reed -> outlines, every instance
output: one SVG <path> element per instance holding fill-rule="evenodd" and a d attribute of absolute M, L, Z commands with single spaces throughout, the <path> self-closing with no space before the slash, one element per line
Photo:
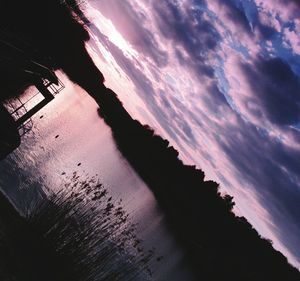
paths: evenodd
<path fill-rule="evenodd" d="M 49 248 L 54 249 L 61 262 L 63 270 L 62 274 L 66 280 L 90 281 L 95 280 L 151 280 L 152 273 L 151 263 L 155 254 L 155 249 L 145 250 L 137 234 L 137 225 L 130 220 L 129 215 L 124 209 L 122 200 L 114 200 L 105 187 L 94 177 L 82 180 L 75 171 L 66 181 L 64 188 L 53 194 L 46 200 L 39 202 L 33 212 L 28 215 L 27 220 L 35 233 L 42 237 Z"/>

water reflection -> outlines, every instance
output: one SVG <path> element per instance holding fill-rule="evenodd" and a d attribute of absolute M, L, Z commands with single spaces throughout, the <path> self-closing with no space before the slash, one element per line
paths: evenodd
<path fill-rule="evenodd" d="M 106 280 L 151 280 L 152 273 L 150 266 L 154 259 L 158 262 L 164 257 L 155 257 L 155 248 L 145 249 L 142 242 L 137 233 L 137 224 L 132 223 L 123 205 L 122 199 L 117 201 L 110 195 L 108 190 L 94 177 L 83 179 L 75 172 L 70 176 L 66 177 L 66 182 L 63 189 L 51 195 L 48 200 L 42 200 L 28 218 L 35 231 L 42 234 L 44 239 L 66 264 L 66 270 L 64 278 L 68 280 L 93 280 L 97 281 Z"/>
<path fill-rule="evenodd" d="M 103 185 L 108 188 L 110 194 L 116 201 L 122 200 L 124 208 L 130 216 L 132 224 L 137 224 L 136 231 L 144 243 L 145 248 L 149 249 L 156 248 L 156 256 L 159 260 L 152 269 L 154 280 L 187 280 L 192 279 L 187 272 L 183 254 L 165 227 L 164 217 L 158 207 L 152 194 L 118 151 L 112 138 L 110 128 L 99 118 L 96 103 L 78 87 L 73 85 L 60 75 L 66 86 L 65 91 L 60 95 L 34 118 L 34 129 L 24 137 L 22 144 L 16 152 L 0 163 L 0 186 L 22 213 L 27 213 L 36 207 L 35 202 L 47 197 L 54 192 L 58 194 L 65 185 L 65 175 L 70 175 L 75 171 L 82 179 L 88 175 L 97 175 Z"/>

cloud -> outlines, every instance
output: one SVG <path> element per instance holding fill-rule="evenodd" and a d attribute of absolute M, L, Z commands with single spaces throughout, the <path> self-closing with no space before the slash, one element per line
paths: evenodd
<path fill-rule="evenodd" d="M 96 8 L 100 10 L 103 15 L 110 19 L 123 36 L 140 52 L 142 52 L 152 59 L 155 63 L 161 67 L 167 64 L 168 59 L 168 55 L 159 44 L 156 39 L 153 33 L 151 33 L 148 29 L 144 27 L 145 23 L 145 16 L 133 7 L 129 1 L 124 1 L 112 0 L 110 1 L 102 1 L 98 4 L 96 1 L 95 3 L 91 2 Z"/>
<path fill-rule="evenodd" d="M 287 48 L 288 48 L 292 49 L 293 53 L 297 55 L 300 55 L 300 20 L 299 18 L 294 20 L 292 25 L 288 27 L 284 28 L 283 35 L 284 46 Z"/>
<path fill-rule="evenodd" d="M 155 20 L 160 33 L 166 38 L 171 41 L 176 48 L 177 56 L 180 62 L 188 60 L 190 69 L 192 67 L 195 72 L 198 76 L 203 75 L 210 77 L 213 77 L 214 73 L 212 67 L 207 63 L 207 59 L 209 56 L 218 46 L 220 38 L 219 34 L 211 22 L 207 14 L 203 11 L 187 4 L 174 1 L 161 1 L 159 2 L 153 2 L 152 8 Z M 182 55 L 181 49 L 183 49 L 186 55 Z"/>
<path fill-rule="evenodd" d="M 267 118 L 270 122 L 280 125 L 292 125 L 298 123 L 300 120 L 300 85 L 298 77 L 294 74 L 289 65 L 279 58 L 273 58 L 275 59 L 263 60 L 258 60 L 250 64 L 242 64 L 241 67 L 242 73 L 246 78 L 250 86 L 252 95 L 248 99 L 244 101 L 246 107 L 248 107 L 247 111 L 252 115 L 256 115 L 256 118 L 261 119 Z M 246 104 L 252 102 L 253 106 L 251 107 Z"/>
<path fill-rule="evenodd" d="M 300 8 L 299 1 L 297 0 L 287 0 L 289 1 L 283 0 L 254 0 L 255 3 L 258 8 L 263 10 L 265 11 L 274 18 L 277 17 L 286 22 L 290 20 L 292 20 L 298 17 L 299 17 L 299 12 Z"/>
<path fill-rule="evenodd" d="M 218 9 L 221 11 L 223 10 L 222 14 L 223 14 L 226 19 L 230 21 L 236 26 L 242 27 L 245 32 L 251 32 L 251 27 L 250 23 L 242 6 L 243 5 L 238 5 L 235 3 L 236 2 L 231 0 L 227 1 L 218 0 L 212 5 L 218 5 Z"/>
<path fill-rule="evenodd" d="M 231 126 L 222 134 L 227 134 L 226 142 L 220 141 L 222 149 L 230 159 L 230 163 L 234 166 L 235 177 L 241 178 L 256 190 L 256 194 L 261 205 L 270 213 L 271 217 L 270 225 L 276 225 L 273 228 L 275 234 L 281 237 L 283 244 L 288 245 L 289 249 L 298 260 L 300 259 L 300 250 L 294 245 L 299 245 L 300 241 L 300 228 L 299 224 L 300 216 L 300 211 L 298 207 L 300 200 L 300 187 L 299 183 L 300 163 L 300 151 L 288 148 L 282 145 L 279 141 L 264 134 L 255 127 L 248 124 L 241 119 L 236 127 Z M 290 247 L 292 243 L 295 247 Z M 290 227 L 293 229 L 292 233 Z"/>

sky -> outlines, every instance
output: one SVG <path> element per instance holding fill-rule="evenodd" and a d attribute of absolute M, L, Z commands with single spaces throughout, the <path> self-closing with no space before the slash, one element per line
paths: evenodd
<path fill-rule="evenodd" d="M 275 248 L 283 252 L 292 264 L 300 269 L 300 61 L 300 1 L 295 0 L 141 0 L 89 0 L 85 5 L 85 11 L 93 23 L 90 27 L 92 37 L 87 47 L 94 60 L 106 77 L 106 84 L 116 92 L 133 117 L 154 128 L 156 132 L 169 140 L 178 151 L 183 162 L 195 164 L 205 172 L 207 178 L 220 182 L 221 190 L 234 196 L 236 214 L 245 216 L 261 235 L 272 240 Z"/>

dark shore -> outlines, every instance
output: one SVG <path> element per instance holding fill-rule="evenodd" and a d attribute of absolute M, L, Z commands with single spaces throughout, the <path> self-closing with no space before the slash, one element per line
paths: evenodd
<path fill-rule="evenodd" d="M 32 281 L 44 280 L 49 281 L 58 280 L 66 280 L 63 274 L 66 270 L 64 267 L 64 261 L 62 260 L 56 255 L 55 250 L 50 247 L 45 242 L 42 236 L 38 235 L 33 229 L 26 219 L 20 215 L 14 207 L 4 195 L 0 192 L 0 276 L 3 281 L 13 280 Z M 52 269 L 56 267 L 56 271 Z"/>
<path fill-rule="evenodd" d="M 199 280 L 295 280 L 300 280 L 300 274 L 298 270 L 289 264 L 286 258 L 272 247 L 271 241 L 262 238 L 244 217 L 238 217 L 231 211 L 234 204 L 233 199 L 230 195 L 221 196 L 217 182 L 204 180 L 204 172 L 194 166 L 185 165 L 178 157 L 179 153 L 164 139 L 159 136 L 148 126 L 144 126 L 138 121 L 133 119 L 125 109 L 115 93 L 109 89 L 103 89 L 101 93 L 99 114 L 112 129 L 115 140 L 120 150 L 133 167 L 148 185 L 168 218 L 169 226 L 173 233 L 187 253 L 193 271 Z"/>

